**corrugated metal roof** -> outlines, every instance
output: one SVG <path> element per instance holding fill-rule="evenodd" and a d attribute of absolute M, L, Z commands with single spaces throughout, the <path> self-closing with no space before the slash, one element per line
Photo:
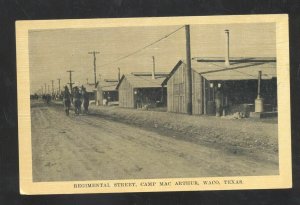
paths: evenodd
<path fill-rule="evenodd" d="M 152 76 L 136 76 L 132 74 L 126 74 L 128 75 L 123 75 L 120 82 L 117 87 L 118 87 L 120 83 L 121 83 L 124 78 L 126 78 L 130 84 L 131 84 L 133 88 L 156 88 L 161 87 L 162 82 L 164 81 L 166 77 L 160 76 L 156 76 L 156 78 L 154 79 L 152 79 Z"/>
<path fill-rule="evenodd" d="M 102 91 L 116 91 L 116 87 L 118 83 L 118 80 L 107 80 L 105 79 L 104 81 L 100 81 L 98 85 L 98 88 L 101 88 Z"/>
<path fill-rule="evenodd" d="M 83 85 L 86 89 L 87 92 L 94 92 L 96 89 L 94 84 L 83 84 Z"/>
<path fill-rule="evenodd" d="M 276 76 L 276 58 L 230 58 L 230 66 L 225 66 L 224 59 L 220 58 L 200 58 L 192 60 L 192 69 L 201 75 L 208 80 L 244 80 L 257 79 L 258 75 L 258 71 L 262 71 L 262 79 L 270 79 Z"/>
<path fill-rule="evenodd" d="M 249 58 L 241 57 L 237 58 L 230 58 L 230 65 L 226 67 L 225 63 L 224 58 L 220 57 L 206 57 L 204 58 L 193 58 L 191 66 L 193 70 L 201 75 L 208 80 L 249 80 L 258 78 L 258 71 L 262 71 L 262 79 L 270 79 L 277 76 L 276 67 L 276 58 L 253 57 Z M 184 61 L 180 60 L 171 71 L 169 76 L 163 81 L 162 85 L 166 85 L 169 79 L 176 71 Z"/>
<path fill-rule="evenodd" d="M 116 83 L 109 85 L 105 85 L 101 86 L 102 91 L 116 91 L 116 87 L 118 83 Z"/>

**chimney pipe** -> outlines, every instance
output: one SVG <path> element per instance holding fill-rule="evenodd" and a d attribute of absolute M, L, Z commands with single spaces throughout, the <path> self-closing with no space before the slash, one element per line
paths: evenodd
<path fill-rule="evenodd" d="M 230 66 L 229 57 L 230 53 L 229 48 L 229 42 L 230 44 L 229 39 L 229 31 L 227 28 L 225 31 L 225 66 Z"/>
<path fill-rule="evenodd" d="M 120 82 L 120 68 L 118 66 L 118 82 Z"/>
<path fill-rule="evenodd" d="M 156 57 L 152 56 L 153 62 L 152 76 L 152 79 L 155 79 L 155 58 Z"/>

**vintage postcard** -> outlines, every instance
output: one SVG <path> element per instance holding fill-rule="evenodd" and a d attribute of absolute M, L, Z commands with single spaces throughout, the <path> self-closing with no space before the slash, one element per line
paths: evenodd
<path fill-rule="evenodd" d="M 243 15 L 237 16 L 184 17 L 58 20 L 16 21 L 18 101 L 20 178 L 20 194 L 57 194 L 135 192 L 186 191 L 288 188 L 292 188 L 291 159 L 291 146 L 288 15 Z"/>

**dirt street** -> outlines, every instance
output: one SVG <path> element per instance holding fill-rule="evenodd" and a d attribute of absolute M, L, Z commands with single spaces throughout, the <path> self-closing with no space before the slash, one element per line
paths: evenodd
<path fill-rule="evenodd" d="M 264 158 L 260 159 L 245 155 L 240 155 L 221 149 L 215 147 L 179 139 L 164 132 L 160 133 L 139 127 L 130 125 L 91 115 L 83 115 L 75 116 L 72 111 L 69 117 L 65 116 L 64 112 L 62 107 L 52 105 L 48 106 L 41 102 L 35 101 L 31 107 L 33 170 L 33 179 L 35 182 L 48 181 L 91 180 L 118 179 L 192 177 L 223 176 L 278 175 L 278 163 L 274 160 Z"/>

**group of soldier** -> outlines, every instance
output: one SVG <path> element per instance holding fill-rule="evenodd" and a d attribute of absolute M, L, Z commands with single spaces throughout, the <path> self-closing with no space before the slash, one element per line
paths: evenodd
<path fill-rule="evenodd" d="M 81 110 L 82 100 L 83 102 L 84 113 L 88 113 L 89 101 L 89 95 L 84 86 L 81 87 L 81 91 L 76 85 L 73 89 L 71 93 L 70 92 L 67 86 L 64 87 L 63 96 L 63 102 L 65 110 L 66 115 L 68 116 L 71 105 L 71 102 L 74 106 L 75 114 L 78 115 L 81 113 Z"/>
<path fill-rule="evenodd" d="M 51 95 L 49 94 L 44 94 L 43 96 L 42 94 L 42 98 L 48 105 L 50 103 L 51 99 Z"/>

